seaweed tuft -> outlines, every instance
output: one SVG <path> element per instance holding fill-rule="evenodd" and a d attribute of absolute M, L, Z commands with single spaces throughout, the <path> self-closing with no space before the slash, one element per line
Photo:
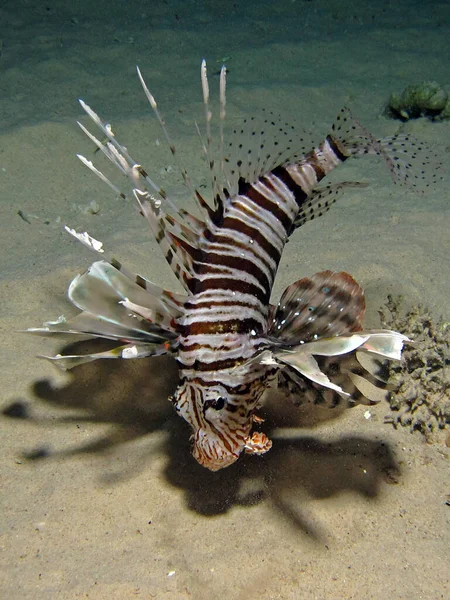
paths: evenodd
<path fill-rule="evenodd" d="M 405 121 L 422 117 L 425 117 L 435 121 L 445 120 L 450 118 L 450 96 L 438 83 L 430 81 L 425 81 L 418 84 L 410 85 L 404 89 L 401 94 L 396 93 L 392 93 L 385 109 L 386 115 L 391 118 Z"/>
<path fill-rule="evenodd" d="M 436 321 L 427 309 L 419 304 L 406 312 L 402 310 L 402 298 L 389 296 L 384 307 L 379 311 L 382 327 L 397 330 L 414 340 L 404 348 L 402 361 L 388 364 L 390 379 L 395 387 L 395 391 L 389 394 L 389 402 L 392 412 L 384 419 L 395 426 L 409 427 L 411 431 L 420 431 L 429 442 L 436 441 L 440 433 L 447 428 L 450 422 L 450 379 L 449 375 L 450 351 L 450 324 L 441 318 Z"/>

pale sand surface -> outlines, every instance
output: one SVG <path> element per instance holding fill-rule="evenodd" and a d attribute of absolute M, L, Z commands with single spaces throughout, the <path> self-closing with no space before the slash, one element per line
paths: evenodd
<path fill-rule="evenodd" d="M 263 459 L 246 457 L 224 471 L 209 474 L 190 457 L 187 425 L 173 413 L 167 398 L 176 383 L 176 370 L 169 360 L 94 363 L 65 376 L 35 355 L 59 350 L 58 343 L 14 332 L 75 311 L 64 298 L 69 281 L 95 258 L 62 231 L 60 221 L 91 233 L 131 267 L 166 287 L 176 288 L 175 280 L 132 203 L 119 200 L 75 159 L 76 151 L 93 158 L 92 147 L 74 124 L 82 113 L 75 99 L 81 96 L 113 124 L 119 138 L 178 202 L 188 207 L 186 195 L 134 73 L 139 64 L 169 123 L 183 163 L 199 185 L 209 181 L 193 121 L 202 120 L 198 63 L 205 56 L 213 73 L 229 55 L 229 106 L 234 115 L 250 115 L 266 106 L 325 134 L 338 109 L 348 101 L 365 125 L 378 137 L 395 132 L 400 124 L 380 115 L 390 92 L 429 78 L 449 87 L 450 19 L 449 3 L 358 2 L 352 11 L 343 2 L 299 1 L 283 3 L 106 2 L 88 3 L 52 3 L 6 2 L 1 5 L 0 192 L 2 407 L 25 402 L 28 419 L 2 419 L 1 464 L 2 475 L 0 597 L 16 600 L 40 598 L 148 599 L 436 599 L 450 597 L 449 450 L 444 444 L 427 445 L 421 436 L 382 423 L 389 406 L 382 404 L 370 409 L 370 419 L 362 406 L 339 416 L 300 413 L 285 400 L 272 399 L 265 431 L 273 431 L 274 447 Z M 369 325 L 378 326 L 377 311 L 389 293 L 405 295 L 407 306 L 422 302 L 438 317 L 450 318 L 449 177 L 422 198 L 393 185 L 383 164 L 365 158 L 342 167 L 335 178 L 368 181 L 371 187 L 349 193 L 327 216 L 298 230 L 288 245 L 278 276 L 274 298 L 294 279 L 325 269 L 349 271 L 366 289 Z M 410 122 L 406 128 L 435 146 L 447 164 L 450 123 Z M 82 210 L 95 200 L 100 214 L 87 214 Z M 30 219 L 30 225 L 17 215 L 19 208 Z"/>

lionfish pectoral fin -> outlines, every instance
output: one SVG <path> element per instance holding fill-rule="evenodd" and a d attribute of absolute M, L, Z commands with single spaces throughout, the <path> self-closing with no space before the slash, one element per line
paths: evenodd
<path fill-rule="evenodd" d="M 389 359 L 400 359 L 403 344 L 409 340 L 398 332 L 383 330 L 362 330 L 362 323 L 365 307 L 363 291 L 349 274 L 326 271 L 295 282 L 285 290 L 277 306 L 271 309 L 269 323 L 268 338 L 273 340 L 271 359 L 286 365 L 279 375 L 279 384 L 299 394 L 305 401 L 336 407 L 344 396 L 350 405 L 358 403 L 371 403 L 379 401 L 365 383 L 385 390 L 387 385 L 364 367 L 358 359 L 360 355 Z"/>
<path fill-rule="evenodd" d="M 68 320 L 62 317 L 52 322 L 45 323 L 43 327 L 28 329 L 29 333 L 44 335 L 75 336 L 86 339 L 104 338 L 128 344 L 108 351 L 88 355 L 58 356 L 53 359 L 65 368 L 71 368 L 80 364 L 101 358 L 136 358 L 169 352 L 176 337 L 176 318 L 182 314 L 182 307 L 178 300 L 171 294 L 138 276 L 123 272 L 119 264 L 114 265 L 106 261 L 96 261 L 84 274 L 76 276 L 69 286 L 68 296 L 72 303 L 83 312 Z"/>
<path fill-rule="evenodd" d="M 372 353 L 360 349 L 352 355 L 354 358 L 354 362 L 349 370 L 359 374 L 363 373 L 365 378 L 374 386 L 386 390 L 393 390 L 397 388 L 391 377 L 391 372 L 389 366 L 388 367 L 390 359 L 385 359 Z"/>
<path fill-rule="evenodd" d="M 248 368 L 253 365 L 258 364 L 270 366 L 274 366 L 277 364 L 273 357 L 272 351 L 268 350 L 264 350 L 254 355 L 243 362 L 232 368 L 231 372 L 237 377 L 241 376 L 248 372 Z"/>
<path fill-rule="evenodd" d="M 309 353 L 320 356 L 336 356 L 346 354 L 355 350 L 364 344 L 370 337 L 370 333 L 360 332 L 354 334 L 342 335 L 330 338 L 319 338 L 314 341 L 298 346 L 289 349 L 295 356 L 296 350 L 301 353 Z"/>
<path fill-rule="evenodd" d="M 63 339 L 72 340 L 74 336 L 83 339 L 94 339 L 98 338 L 121 341 L 125 340 L 130 342 L 157 343 L 163 343 L 173 338 L 174 336 L 163 330 L 156 328 L 144 332 L 140 330 L 127 327 L 120 323 L 115 323 L 104 318 L 86 312 L 82 312 L 69 320 L 62 316 L 54 322 L 46 322 L 41 328 L 29 328 L 23 332 L 46 337 L 51 336 L 57 337 Z"/>
<path fill-rule="evenodd" d="M 275 356 L 278 362 L 287 364 L 293 369 L 307 379 L 319 385 L 333 390 L 343 396 L 350 396 L 341 387 L 335 384 L 328 378 L 326 374 L 322 372 L 317 362 L 313 356 L 302 352 L 294 353 L 282 353 L 275 353 Z"/>
<path fill-rule="evenodd" d="M 353 405 L 358 404 L 374 405 L 383 400 L 388 400 L 389 390 L 391 389 L 388 385 L 376 380 L 368 372 L 364 372 L 362 375 L 345 369 L 345 373 L 348 378 L 349 383 L 357 391 L 358 397 L 352 400 Z M 355 390 L 352 395 L 355 396 Z"/>
<path fill-rule="evenodd" d="M 410 341 L 407 337 L 394 331 L 384 330 L 369 330 L 325 339 L 321 339 L 284 350 L 277 350 L 273 351 L 273 357 L 277 362 L 287 364 L 290 370 L 294 369 L 300 375 L 313 383 L 332 390 L 342 396 L 348 398 L 351 403 L 367 403 L 371 404 L 380 400 L 380 396 L 376 394 L 375 388 L 386 390 L 390 386 L 365 368 L 359 358 L 359 352 L 373 354 L 388 359 L 401 359 L 401 353 L 404 343 Z M 301 393 L 306 393 L 307 398 L 317 403 L 317 392 L 312 391 L 309 385 L 288 374 L 285 378 L 281 377 L 281 385 L 289 386 L 292 382 Z M 328 376 L 334 378 L 332 382 Z"/>
<path fill-rule="evenodd" d="M 401 360 L 401 355 L 404 344 L 412 341 L 406 336 L 398 332 L 390 330 L 372 330 L 365 333 L 369 334 L 367 339 L 360 349 L 367 352 L 378 355 L 391 360 Z"/>
<path fill-rule="evenodd" d="M 148 288 L 143 280 L 138 277 L 135 281 L 131 280 L 113 265 L 105 261 L 96 261 L 84 274 L 76 276 L 69 286 L 68 296 L 72 303 L 81 310 L 96 316 L 105 321 L 146 334 L 156 329 L 170 333 L 176 333 L 172 321 L 181 314 L 181 308 L 170 304 L 166 302 L 164 290 L 158 289 L 156 285 L 154 290 Z M 147 311 L 145 318 L 138 319 L 125 305 L 126 301 L 130 301 L 139 306 L 145 307 Z"/>
<path fill-rule="evenodd" d="M 329 387 L 325 387 L 305 377 L 296 369 L 289 365 L 285 364 L 283 368 L 278 371 L 278 388 L 284 391 L 288 397 L 292 400 L 293 404 L 297 407 L 307 404 L 319 405 L 323 407 L 334 408 L 341 405 L 344 401 L 347 406 L 353 403 L 353 399 L 349 394 L 343 395 L 341 388 L 337 391 Z"/>
<path fill-rule="evenodd" d="M 91 362 L 100 359 L 116 359 L 120 358 L 125 359 L 140 358 L 152 356 L 158 356 L 167 353 L 168 349 L 166 344 L 156 344 L 143 343 L 139 344 L 128 344 L 117 347 L 112 350 L 89 354 L 71 355 L 66 355 L 58 354 L 54 356 L 38 356 L 41 358 L 54 362 L 57 366 L 63 370 L 69 370 L 77 366 Z"/>
<path fill-rule="evenodd" d="M 392 360 L 400 360 L 404 343 L 412 341 L 404 335 L 395 331 L 387 330 L 363 330 L 355 333 L 345 334 L 330 338 L 320 338 L 314 341 L 291 348 L 286 351 L 296 354 L 296 350 L 302 353 L 309 353 L 318 356 L 336 356 L 350 353 L 357 349 L 363 350 Z"/>
<path fill-rule="evenodd" d="M 365 303 L 363 290 L 351 276 L 344 272 L 336 273 L 329 271 L 324 271 L 297 281 L 291 285 L 284 291 L 276 308 L 271 310 L 271 317 L 269 321 L 268 337 L 288 346 L 294 346 L 321 338 L 329 338 L 346 333 L 359 331 L 362 327 L 362 321 L 365 309 Z"/>
<path fill-rule="evenodd" d="M 168 308 L 179 312 L 186 299 L 184 295 L 172 293 L 156 285 L 144 277 L 129 270 L 118 260 L 105 252 L 102 242 L 94 238 L 87 232 L 79 232 L 67 226 L 64 226 L 65 231 L 75 238 L 85 246 L 99 255 L 104 263 L 109 263 L 114 270 L 120 272 L 124 281 L 128 281 L 128 286 L 143 288 L 150 295 L 162 300 Z"/>

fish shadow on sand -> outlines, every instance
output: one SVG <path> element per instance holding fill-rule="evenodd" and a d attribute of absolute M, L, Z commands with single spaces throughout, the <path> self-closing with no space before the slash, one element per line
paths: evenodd
<path fill-rule="evenodd" d="M 3 411 L 5 417 L 26 420 L 32 425 L 50 427 L 87 423 L 110 424 L 109 431 L 83 444 L 71 444 L 63 450 L 51 450 L 45 446 L 23 449 L 23 457 L 36 462 L 73 456 L 114 452 L 115 457 L 125 454 L 126 459 L 113 462 L 119 466 L 101 476 L 106 485 L 140 475 L 152 460 L 153 453 L 167 457 L 163 475 L 170 484 L 184 491 L 188 509 L 207 517 L 224 514 L 235 506 L 254 506 L 265 500 L 294 525 L 314 539 L 323 538 L 319 527 L 309 522 L 299 507 L 307 500 L 329 498 L 344 492 L 352 492 L 367 498 L 374 498 L 379 494 L 382 483 L 396 483 L 401 472 L 388 444 L 359 436 L 342 437 L 326 443 L 295 426 L 287 436 L 276 438 L 278 402 L 283 402 L 281 418 L 283 427 L 290 426 L 286 406 L 295 419 L 298 409 L 282 398 L 270 403 L 265 415 L 264 431 L 275 436 L 272 450 L 262 457 L 243 456 L 232 467 L 213 473 L 198 465 L 190 454 L 189 427 L 175 412 L 167 399 L 178 383 L 177 367 L 173 358 L 159 357 L 151 360 L 122 361 L 106 360 L 80 366 L 72 371 L 72 380 L 64 387 L 56 388 L 47 380 L 36 381 L 33 387 L 34 394 L 44 406 L 58 409 L 59 414 L 52 411 L 51 417 L 39 416 L 36 407 L 16 400 Z M 65 353 L 106 349 L 100 342 L 80 342 L 65 348 Z M 157 433 L 161 442 L 156 447 L 152 440 Z M 133 457 L 133 442 L 139 447 Z M 335 410 L 327 418 L 335 418 Z M 320 420 L 328 420 L 323 412 Z"/>

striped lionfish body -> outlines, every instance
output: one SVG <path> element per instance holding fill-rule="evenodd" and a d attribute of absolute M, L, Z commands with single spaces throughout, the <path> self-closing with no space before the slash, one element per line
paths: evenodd
<path fill-rule="evenodd" d="M 359 389 L 363 378 L 375 383 L 373 376 L 362 369 L 357 356 L 366 353 L 399 360 L 405 337 L 393 331 L 369 331 L 363 330 L 364 294 L 349 274 L 326 271 L 298 281 L 287 288 L 276 307 L 269 303 L 277 268 L 286 242 L 296 228 L 327 211 L 344 188 L 361 184 L 347 182 L 321 188 L 320 181 L 332 170 L 352 156 L 375 153 L 383 157 L 397 180 L 421 185 L 423 174 L 415 177 L 410 160 L 417 160 L 417 144 L 404 134 L 376 141 L 344 108 L 328 136 L 312 150 L 302 151 L 292 138 L 273 153 L 266 150 L 268 134 L 249 123 L 236 137 L 233 161 L 224 150 L 223 124 L 225 113 L 225 68 L 220 73 L 220 161 L 211 159 L 209 92 L 205 62 L 201 70 L 206 117 L 206 137 L 203 147 L 211 166 L 214 207 L 207 203 L 182 170 L 184 180 L 198 202 L 203 216 L 202 220 L 177 207 L 116 140 L 110 128 L 85 103 L 81 105 L 107 138 L 106 144 L 81 127 L 110 161 L 129 179 L 135 197 L 171 267 L 185 289 L 185 295 L 169 293 L 140 276 L 130 273 L 114 259 L 105 258 L 101 244 L 86 234 L 67 230 L 104 257 L 75 279 L 69 289 L 69 299 L 83 311 L 71 321 L 60 319 L 32 332 L 44 334 L 65 332 L 118 340 L 122 344 L 112 351 L 80 356 L 58 355 L 52 358 L 66 369 L 97 358 L 129 358 L 173 353 L 179 365 L 180 383 L 172 399 L 175 409 L 192 427 L 193 455 L 199 463 L 214 471 L 234 463 L 242 452 L 262 454 L 272 446 L 265 433 L 251 432 L 263 393 L 274 380 L 301 401 L 305 401 L 334 406 L 344 400 L 350 405 L 369 401 Z M 155 102 L 138 71 L 145 93 L 156 114 L 173 153 L 175 152 Z M 80 159 L 122 197 L 123 193 L 85 158 Z M 265 122 L 269 133 L 276 124 L 269 118 Z M 257 154 L 249 145 L 257 137 Z"/>

